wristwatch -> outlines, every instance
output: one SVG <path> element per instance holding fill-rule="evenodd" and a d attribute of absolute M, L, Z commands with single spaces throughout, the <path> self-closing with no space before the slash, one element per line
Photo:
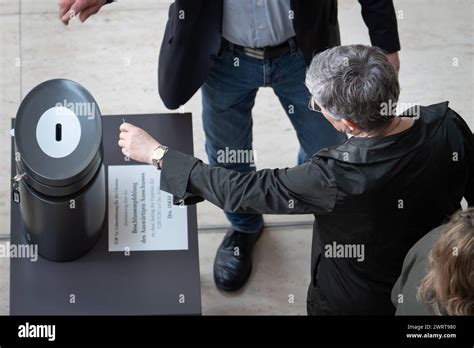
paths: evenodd
<path fill-rule="evenodd" d="M 152 156 L 152 162 L 153 164 L 156 168 L 161 170 L 161 162 L 163 158 L 169 149 L 169 148 L 163 145 L 160 145 L 153 151 Z"/>

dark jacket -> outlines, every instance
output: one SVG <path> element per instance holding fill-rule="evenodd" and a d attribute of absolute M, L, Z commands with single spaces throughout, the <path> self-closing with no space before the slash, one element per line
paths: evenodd
<path fill-rule="evenodd" d="M 213 66 L 215 58 L 219 51 L 221 43 L 223 8 L 223 0 L 177 0 L 169 7 L 169 16 L 160 51 L 158 72 L 159 92 L 164 104 L 171 109 L 175 109 L 187 102 L 206 80 Z M 337 0 L 291 0 L 291 7 L 294 12 L 294 28 L 297 42 L 303 54 L 308 65 L 315 54 L 328 48 L 340 45 L 340 40 L 337 13 Z M 381 48 L 388 52 L 395 52 L 400 50 L 396 18 L 392 0 L 359 0 L 362 7 L 362 16 L 368 28 L 372 44 Z"/>
<path fill-rule="evenodd" d="M 429 254 L 436 240 L 442 231 L 444 224 L 430 232 L 420 239 L 409 251 L 403 263 L 401 274 L 394 286 L 392 290 L 392 302 L 396 308 L 396 315 L 436 315 L 432 307 L 417 300 L 416 296 L 418 284 L 426 275 L 426 271 L 428 267 Z"/>
<path fill-rule="evenodd" d="M 245 213 L 290 214 L 315 214 L 312 249 L 311 276 L 314 295 L 322 305 L 325 314 L 394 314 L 394 308 L 390 299 L 391 290 L 400 272 L 404 257 L 413 244 L 459 209 L 463 195 L 470 205 L 474 204 L 474 142 L 472 133 L 462 118 L 449 108 L 448 102 L 421 108 L 421 116 L 412 127 L 401 133 L 385 137 L 363 138 L 353 137 L 342 145 L 321 150 L 307 163 L 292 168 L 260 170 L 254 173 L 242 173 L 217 167 L 211 167 L 190 156 L 171 150 L 164 157 L 160 188 L 175 195 L 175 201 L 182 199 L 187 205 L 205 199 L 227 211 Z M 362 244 L 365 249 L 364 261 L 360 262 L 353 258 L 329 258 L 324 249 L 334 242 L 345 245 Z"/>

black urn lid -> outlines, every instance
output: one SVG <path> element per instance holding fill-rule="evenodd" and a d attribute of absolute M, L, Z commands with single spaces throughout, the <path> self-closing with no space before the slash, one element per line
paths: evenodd
<path fill-rule="evenodd" d="M 14 133 L 17 170 L 21 174 L 25 173 L 27 182 L 42 193 L 55 195 L 64 195 L 77 191 L 85 186 L 94 174 L 90 172 L 97 170 L 102 160 L 102 127 L 100 110 L 92 95 L 83 87 L 74 81 L 62 79 L 55 79 L 44 82 L 32 89 L 22 101 L 16 116 Z"/>

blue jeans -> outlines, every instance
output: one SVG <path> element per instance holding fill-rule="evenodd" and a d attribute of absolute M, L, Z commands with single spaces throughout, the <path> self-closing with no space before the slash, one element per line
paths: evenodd
<path fill-rule="evenodd" d="M 295 129 L 301 147 L 298 157 L 298 164 L 302 163 L 322 148 L 342 143 L 346 140 L 346 136 L 336 131 L 322 115 L 308 109 L 310 95 L 305 85 L 306 66 L 301 51 L 293 46 L 290 52 L 276 58 L 261 60 L 247 56 L 238 49 L 231 48 L 223 51 L 217 59 L 207 80 L 202 87 L 203 125 L 206 137 L 206 150 L 210 164 L 227 168 L 242 172 L 256 171 L 254 164 L 250 162 L 252 151 L 252 110 L 259 87 L 272 87 Z M 263 226 L 263 219 L 261 215 L 225 212 L 234 230 L 252 233 L 259 231 Z M 238 156 L 239 152 L 246 155 Z"/>

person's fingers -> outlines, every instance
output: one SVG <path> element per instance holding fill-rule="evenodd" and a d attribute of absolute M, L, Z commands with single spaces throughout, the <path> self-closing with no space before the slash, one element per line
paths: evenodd
<path fill-rule="evenodd" d="M 87 3 L 83 1 L 77 0 L 72 4 L 72 5 L 68 11 L 64 15 L 61 20 L 64 22 L 62 23 L 68 24 L 69 20 L 73 18 L 87 7 Z"/>
<path fill-rule="evenodd" d="M 127 156 L 128 156 L 127 150 L 124 148 L 122 148 L 122 153 Z"/>
<path fill-rule="evenodd" d="M 94 5 L 87 8 L 82 11 L 81 12 L 79 18 L 81 22 L 83 22 L 89 17 L 92 15 L 96 14 L 100 9 L 102 5 L 101 3 Z"/>
<path fill-rule="evenodd" d="M 61 18 L 61 22 L 62 21 L 64 25 L 68 25 L 70 20 L 73 17 L 70 14 L 70 9 L 71 8 L 67 9 Z"/>
<path fill-rule="evenodd" d="M 59 0 L 59 4 L 58 2 L 59 8 L 59 17 L 62 21 L 63 16 L 68 12 L 72 5 L 74 1 L 75 0 Z"/>
<path fill-rule="evenodd" d="M 128 123 L 122 123 L 120 126 L 120 131 L 124 132 L 128 132 L 131 128 L 132 125 Z"/>
<path fill-rule="evenodd" d="M 127 136 L 127 133 L 125 132 L 120 132 L 119 137 L 119 139 L 125 140 Z"/>
<path fill-rule="evenodd" d="M 67 10 L 67 11 L 60 20 L 66 25 L 68 25 L 70 20 L 75 16 L 75 11 L 71 8 Z"/>
<path fill-rule="evenodd" d="M 120 139 L 118 143 L 119 146 L 123 148 L 125 147 L 125 140 L 121 139 Z"/>

